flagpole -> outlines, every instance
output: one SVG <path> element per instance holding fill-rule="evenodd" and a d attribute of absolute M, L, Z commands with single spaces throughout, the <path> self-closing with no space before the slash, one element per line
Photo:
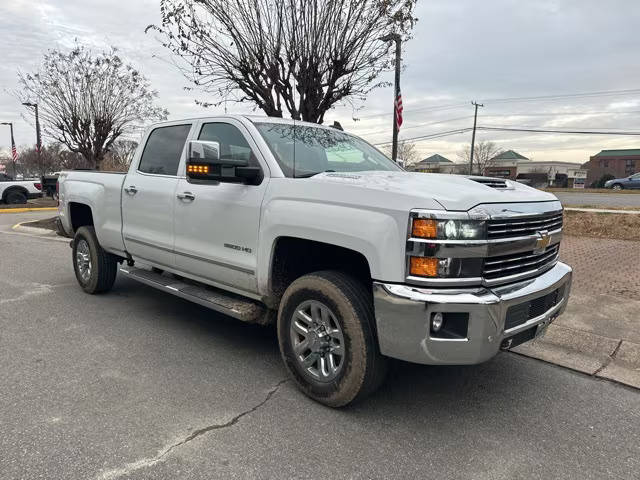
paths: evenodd
<path fill-rule="evenodd" d="M 15 145 L 13 129 L 13 124 L 10 122 L 1 122 L 0 124 L 3 125 L 8 125 L 10 126 L 11 148 L 11 152 L 13 167 L 13 172 L 14 180 L 17 176 L 17 170 L 16 163 L 17 151 Z"/>
<path fill-rule="evenodd" d="M 399 127 L 402 121 L 402 106 L 400 94 L 400 78 L 401 56 L 401 36 L 396 33 L 391 33 L 379 38 L 379 40 L 386 41 L 395 41 L 395 68 L 394 91 L 394 97 L 393 126 L 392 149 L 392 160 L 397 163 L 398 143 L 398 139 Z"/>

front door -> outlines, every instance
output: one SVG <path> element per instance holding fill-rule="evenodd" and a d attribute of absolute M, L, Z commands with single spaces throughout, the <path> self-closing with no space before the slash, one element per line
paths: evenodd
<path fill-rule="evenodd" d="M 175 202 L 175 242 L 176 266 L 180 271 L 193 275 L 206 282 L 224 287 L 232 287 L 242 292 L 256 293 L 257 289 L 256 273 L 258 236 L 261 206 L 268 180 L 265 175 L 259 185 L 247 185 L 240 183 L 214 182 L 201 184 L 191 183 L 184 176 L 178 180 Z M 197 139 L 220 142 L 220 157 L 247 160 L 250 166 L 260 167 L 265 172 L 266 164 L 257 157 L 259 150 L 242 124 L 233 120 L 225 119 L 224 121 L 203 123 L 199 128 Z"/>
<path fill-rule="evenodd" d="M 146 139 L 145 147 L 139 158 L 133 160 L 138 163 L 136 168 L 131 168 L 125 179 L 122 195 L 123 236 L 126 249 L 134 259 L 158 265 L 173 267 L 175 262 L 173 251 L 174 243 L 173 217 L 175 206 L 175 193 L 178 182 L 177 172 L 192 124 L 175 124 L 156 128 L 150 132 Z"/>

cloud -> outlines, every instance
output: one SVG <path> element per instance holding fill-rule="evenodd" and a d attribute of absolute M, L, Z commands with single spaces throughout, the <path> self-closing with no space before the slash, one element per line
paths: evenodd
<path fill-rule="evenodd" d="M 640 63 L 636 61 L 640 45 L 640 37 L 635 33 L 640 22 L 640 3 L 622 0 L 550 0 L 531 2 L 516 0 L 496 0 L 485 2 L 470 0 L 431 0 L 418 3 L 418 22 L 412 40 L 403 46 L 402 88 L 405 110 L 405 123 L 401 132 L 401 139 L 471 126 L 472 100 L 631 89 L 639 87 Z M 3 38 L 2 61 L 0 65 L 0 121 L 14 121 L 17 143 L 33 144 L 33 128 L 22 119 L 23 108 L 10 92 L 17 87 L 17 70 L 34 71 L 47 48 L 68 48 L 76 40 L 97 50 L 115 46 L 149 78 L 160 96 L 159 102 L 176 118 L 223 113 L 223 108 L 204 110 L 195 104 L 194 99 L 207 99 L 208 95 L 184 90 L 188 83 L 171 63 L 169 54 L 152 35 L 143 33 L 146 25 L 159 22 L 159 0 L 116 2 L 109 0 L 13 0 L 0 4 L 0 32 Z M 479 125 L 581 128 L 592 127 L 640 131 L 640 117 L 628 112 L 640 109 L 640 94 L 500 103 L 487 101 L 479 113 Z M 504 133 L 480 131 L 477 139 L 494 141 L 504 148 L 511 148 L 540 160 L 586 161 L 590 155 L 604 148 L 638 147 L 640 139 L 551 134 Z M 360 134 L 373 143 L 389 141 L 391 136 L 392 89 L 384 88 L 373 91 L 358 111 L 346 103 L 326 115 L 327 123 L 337 119 L 349 130 Z M 455 160 L 459 150 L 470 141 L 470 133 L 416 143 L 424 156 L 437 152 Z M 229 112 L 251 113 L 252 106 L 229 104 Z M 0 147 L 8 147 L 8 132 L 0 131 Z M 583 112 L 605 112 L 591 115 L 575 115 Z M 390 71 L 383 79 L 391 81 L 394 77 Z M 432 108 L 453 105 L 444 109 Z"/>

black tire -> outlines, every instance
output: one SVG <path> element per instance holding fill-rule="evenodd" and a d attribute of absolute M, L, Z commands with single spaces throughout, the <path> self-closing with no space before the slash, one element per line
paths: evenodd
<path fill-rule="evenodd" d="M 78 229 L 75 234 L 73 244 L 73 262 L 75 274 L 78 282 L 84 291 L 90 294 L 101 293 L 110 290 L 114 284 L 117 272 L 117 257 L 104 251 L 99 244 L 93 226 L 83 226 Z M 78 247 L 83 248 L 82 241 L 88 245 L 88 253 L 90 260 L 88 275 L 83 276 L 82 269 L 78 255 Z"/>
<path fill-rule="evenodd" d="M 27 196 L 22 191 L 18 190 L 11 190 L 6 194 L 5 199 L 6 204 L 27 204 Z"/>
<path fill-rule="evenodd" d="M 622 190 L 625 188 L 620 184 L 614 184 L 613 186 L 612 184 L 612 189 L 615 190 Z"/>
<path fill-rule="evenodd" d="M 375 320 L 372 293 L 358 280 L 344 273 L 336 271 L 320 271 L 298 278 L 286 290 L 281 301 L 277 321 L 280 350 L 284 363 L 300 390 L 312 399 L 331 407 L 342 407 L 362 399 L 377 389 L 384 380 L 387 370 L 387 359 L 380 354 L 375 331 Z M 292 344 L 291 330 L 294 317 L 298 308 L 308 301 L 320 302 L 331 310 L 340 326 L 344 340 L 344 356 L 341 361 L 342 367 L 335 378 L 327 382 L 318 381 L 312 378 L 298 360 Z"/>

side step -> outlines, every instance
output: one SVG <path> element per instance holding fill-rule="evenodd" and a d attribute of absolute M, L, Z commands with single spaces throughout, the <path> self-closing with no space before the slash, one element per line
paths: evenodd
<path fill-rule="evenodd" d="M 173 295 L 177 296 L 248 323 L 265 324 L 269 323 L 268 309 L 258 302 L 247 298 L 190 280 L 181 281 L 174 278 L 169 274 L 157 273 L 146 269 L 124 266 L 120 268 L 120 272 L 130 278 Z"/>

